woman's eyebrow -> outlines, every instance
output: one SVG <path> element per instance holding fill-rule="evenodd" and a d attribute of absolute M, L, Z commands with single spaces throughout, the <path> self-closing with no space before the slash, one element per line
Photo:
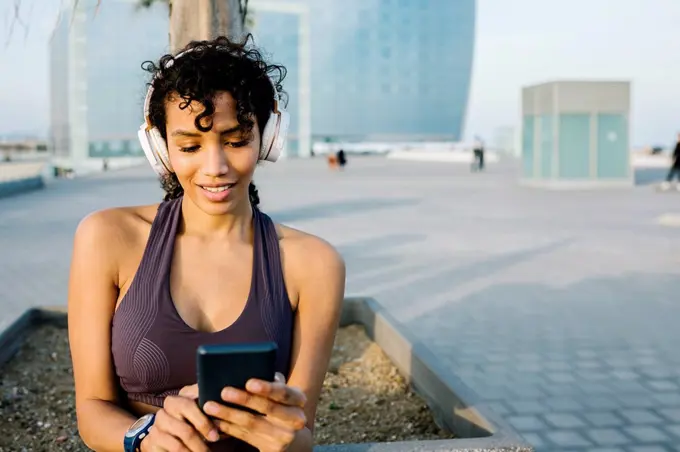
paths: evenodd
<path fill-rule="evenodd" d="M 200 137 L 202 135 L 201 134 L 197 132 L 193 132 L 179 129 L 172 132 L 171 135 L 172 136 L 196 137 Z"/>
<path fill-rule="evenodd" d="M 243 130 L 242 129 L 241 125 L 238 124 L 234 126 L 225 130 L 219 132 L 220 135 L 225 135 L 232 134 L 236 132 L 240 132 Z"/>
<path fill-rule="evenodd" d="M 189 131 L 181 129 L 177 129 L 172 132 L 170 136 L 176 137 L 176 136 L 196 138 L 201 136 L 201 133 L 197 132 Z M 234 134 L 232 133 L 238 132 L 242 129 L 240 125 L 236 125 L 225 130 L 217 132 L 221 135 Z"/>

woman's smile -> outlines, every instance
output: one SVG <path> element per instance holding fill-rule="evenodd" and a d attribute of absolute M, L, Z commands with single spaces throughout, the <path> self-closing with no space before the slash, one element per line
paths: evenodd
<path fill-rule="evenodd" d="M 227 200 L 232 190 L 232 189 L 236 184 L 234 181 L 234 183 L 212 184 L 206 184 L 198 185 L 202 189 L 201 191 L 208 200 L 212 202 L 223 202 Z"/>

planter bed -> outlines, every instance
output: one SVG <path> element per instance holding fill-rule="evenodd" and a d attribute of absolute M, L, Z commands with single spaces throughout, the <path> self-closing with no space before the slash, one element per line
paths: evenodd
<path fill-rule="evenodd" d="M 349 299 L 345 302 L 339 331 L 317 413 L 316 432 L 317 452 L 370 452 L 433 451 L 532 451 L 510 429 L 483 408 L 470 406 L 465 402 L 475 396 L 456 379 L 441 380 L 438 376 L 443 374 L 425 348 L 405 334 L 403 329 L 371 299 Z M 80 441 L 76 430 L 72 373 L 67 337 L 65 314 L 59 310 L 33 309 L 28 311 L 8 329 L 0 334 L 0 432 L 0 452 L 16 451 L 88 450 Z"/>

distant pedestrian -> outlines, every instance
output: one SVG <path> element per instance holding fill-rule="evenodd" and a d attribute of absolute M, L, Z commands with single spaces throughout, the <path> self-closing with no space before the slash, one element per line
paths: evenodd
<path fill-rule="evenodd" d="M 671 188 L 672 181 L 674 176 L 677 177 L 678 182 L 676 185 L 676 189 L 680 191 L 680 132 L 678 135 L 676 144 L 673 153 L 671 157 L 672 163 L 666 178 L 666 181 L 661 184 L 661 190 L 667 190 Z"/>
<path fill-rule="evenodd" d="M 337 153 L 329 153 L 327 157 L 327 162 L 330 169 L 333 170 L 337 169 L 338 166 Z"/>
<path fill-rule="evenodd" d="M 472 167 L 474 171 L 482 171 L 484 168 L 484 143 L 479 136 L 475 136 L 475 140 L 473 146 L 474 161 Z"/>
<path fill-rule="evenodd" d="M 341 149 L 337 152 L 337 160 L 338 164 L 341 169 L 346 165 L 347 161 L 345 150 Z"/>

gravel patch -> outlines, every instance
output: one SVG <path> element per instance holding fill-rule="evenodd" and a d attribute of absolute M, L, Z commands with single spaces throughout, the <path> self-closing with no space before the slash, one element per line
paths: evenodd
<path fill-rule="evenodd" d="M 318 408 L 315 436 L 317 444 L 400 441 L 451 438 L 451 435 L 437 427 L 425 403 L 411 391 L 397 370 L 376 344 L 367 337 L 362 327 L 354 325 L 339 330 Z M 44 325 L 30 336 L 20 351 L 0 372 L 0 452 L 69 450 L 74 451 L 87 451 L 77 432 L 71 363 L 66 329 Z"/>

